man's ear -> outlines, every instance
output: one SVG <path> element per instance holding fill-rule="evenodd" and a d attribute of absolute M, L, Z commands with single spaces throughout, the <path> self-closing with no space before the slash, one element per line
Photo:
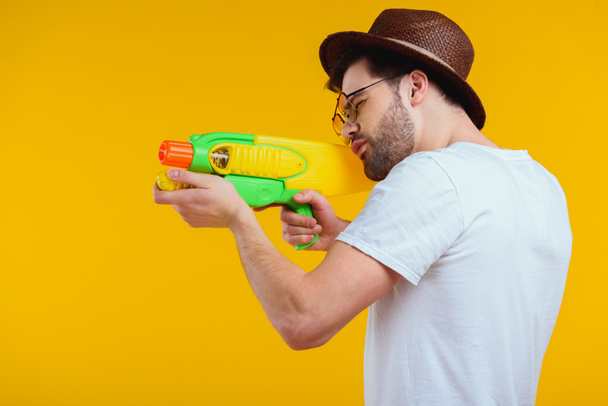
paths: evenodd
<path fill-rule="evenodd" d="M 404 78 L 406 82 L 406 87 L 408 94 L 406 95 L 412 106 L 419 104 L 422 102 L 428 93 L 429 85 L 429 81 L 427 75 L 423 71 L 419 70 L 414 70 L 408 75 Z"/>

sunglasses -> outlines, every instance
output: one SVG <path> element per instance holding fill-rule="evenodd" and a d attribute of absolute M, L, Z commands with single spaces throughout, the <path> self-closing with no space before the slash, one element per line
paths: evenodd
<path fill-rule="evenodd" d="M 356 108 L 350 100 L 353 96 L 377 84 L 392 78 L 408 73 L 406 70 L 392 75 L 357 90 L 347 95 L 343 91 L 338 97 L 334 115 L 332 119 L 333 128 L 338 136 L 345 145 L 351 145 L 351 140 L 341 135 L 345 122 L 354 123 L 358 116 L 358 112 Z"/>

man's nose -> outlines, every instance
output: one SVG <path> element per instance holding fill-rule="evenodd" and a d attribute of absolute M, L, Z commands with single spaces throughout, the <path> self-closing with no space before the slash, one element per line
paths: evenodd
<path fill-rule="evenodd" d="M 341 136 L 346 139 L 348 139 L 352 141 L 354 137 L 359 130 L 359 125 L 356 121 L 353 123 L 346 121 L 343 126 L 342 130 L 341 131 Z"/>

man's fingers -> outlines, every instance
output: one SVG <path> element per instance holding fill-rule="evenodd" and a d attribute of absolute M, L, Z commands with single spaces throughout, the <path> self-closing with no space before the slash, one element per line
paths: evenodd
<path fill-rule="evenodd" d="M 315 193 L 313 190 L 309 189 L 305 189 L 295 195 L 294 195 L 293 199 L 298 203 L 311 203 L 312 198 Z"/>
<path fill-rule="evenodd" d="M 299 193 L 294 196 L 294 200 L 298 203 L 309 203 L 311 206 L 314 212 L 321 210 L 321 211 L 325 211 L 331 208 L 330 204 L 326 197 L 311 189 L 305 189 Z"/>
<path fill-rule="evenodd" d="M 172 204 L 173 200 L 170 196 L 170 192 L 164 191 L 159 188 L 157 183 L 155 181 L 153 191 L 154 201 L 156 204 L 167 205 Z"/>
<path fill-rule="evenodd" d="M 312 227 L 303 227 L 291 225 L 292 224 L 283 223 L 282 229 L 284 234 L 293 235 L 314 235 L 319 234 L 323 231 L 321 225 L 315 225 Z"/>
<path fill-rule="evenodd" d="M 219 178 L 214 175 L 195 173 L 182 169 L 172 168 L 167 171 L 167 176 L 173 181 L 179 183 L 192 185 L 196 188 L 201 189 L 211 189 L 216 181 L 217 182 Z M 191 202 L 192 198 L 192 193 L 195 189 L 190 188 L 178 189 L 171 191 L 161 190 L 156 182 L 153 189 L 154 201 L 155 203 L 163 205 L 172 205 L 187 204 Z"/>
<path fill-rule="evenodd" d="M 306 216 L 301 215 L 296 213 L 284 205 L 281 209 L 280 220 L 284 223 L 291 225 L 310 228 L 314 227 L 317 223 L 316 219 L 312 217 Z"/>
<path fill-rule="evenodd" d="M 287 234 L 283 231 L 283 239 L 289 244 L 294 246 L 299 245 L 307 244 L 311 242 L 315 239 L 315 235 L 306 234 L 300 235 L 293 235 Z"/>
<path fill-rule="evenodd" d="M 168 177 L 175 182 L 188 184 L 200 188 L 210 188 L 213 182 L 214 175 L 203 174 L 191 172 L 187 170 L 175 168 L 170 168 L 167 172 Z"/>

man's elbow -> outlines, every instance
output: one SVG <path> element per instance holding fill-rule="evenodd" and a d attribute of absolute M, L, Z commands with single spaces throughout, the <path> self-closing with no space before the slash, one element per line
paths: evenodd
<path fill-rule="evenodd" d="M 321 346 L 328 342 L 334 334 L 330 333 L 327 328 L 324 328 L 323 324 L 315 320 L 300 321 L 296 322 L 292 320 L 292 321 L 283 324 L 278 330 L 285 343 L 292 349 L 296 351 L 299 351 L 316 348 Z"/>

